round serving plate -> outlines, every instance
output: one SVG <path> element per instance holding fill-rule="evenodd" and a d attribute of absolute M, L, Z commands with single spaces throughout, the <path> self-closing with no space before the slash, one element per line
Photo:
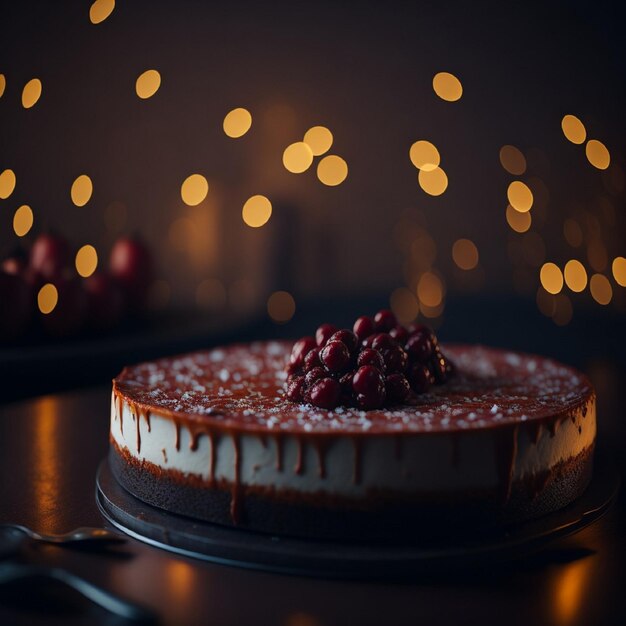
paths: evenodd
<path fill-rule="evenodd" d="M 616 468 L 597 454 L 593 478 L 585 493 L 574 503 L 552 514 L 481 537 L 450 537 L 445 542 L 403 543 L 346 543 L 271 535 L 218 525 L 173 514 L 144 503 L 127 492 L 115 479 L 106 459 L 102 461 L 97 472 L 96 499 L 101 512 L 110 523 L 130 536 L 154 546 L 191 557 L 217 563 L 281 573 L 321 577 L 356 579 L 390 579 L 449 572 L 517 558 L 538 550 L 560 538 L 573 534 L 597 520 L 607 511 L 617 495 L 620 479 Z"/>

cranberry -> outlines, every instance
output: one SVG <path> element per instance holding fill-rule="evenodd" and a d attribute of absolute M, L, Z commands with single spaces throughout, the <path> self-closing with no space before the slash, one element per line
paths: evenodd
<path fill-rule="evenodd" d="M 386 332 L 394 328 L 397 324 L 397 320 L 394 314 L 389 310 L 382 310 L 377 312 L 374 318 L 376 329 L 380 332 Z"/>
<path fill-rule="evenodd" d="M 112 276 L 120 283 L 131 309 L 140 310 L 145 305 L 147 293 L 152 279 L 152 259 L 149 251 L 145 244 L 136 238 L 126 237 L 121 237 L 115 243 L 111 251 L 109 261 L 109 268 Z"/>
<path fill-rule="evenodd" d="M 402 403 L 406 400 L 410 392 L 410 387 L 409 383 L 404 375 L 399 373 L 394 373 L 387 376 L 385 382 L 385 386 L 387 398 L 392 402 Z"/>
<path fill-rule="evenodd" d="M 350 362 L 350 354 L 348 349 L 345 344 L 339 341 L 329 341 L 321 351 L 320 354 L 320 360 L 329 371 L 334 372 L 339 372 L 344 370 Z"/>
<path fill-rule="evenodd" d="M 375 339 L 377 335 L 375 334 L 371 334 L 373 335 L 370 335 L 361 342 L 361 347 L 364 349 L 371 348 L 374 340 Z"/>
<path fill-rule="evenodd" d="M 427 330 L 423 331 L 418 331 L 410 336 L 406 343 L 406 350 L 413 359 L 421 363 L 427 363 L 432 355 L 433 347 L 430 338 L 430 332 Z"/>
<path fill-rule="evenodd" d="M 290 364 L 296 368 L 301 367 L 307 354 L 316 347 L 316 340 L 312 337 L 304 337 L 295 342 L 290 357 Z"/>
<path fill-rule="evenodd" d="M 305 377 L 305 382 L 306 386 L 310 388 L 316 381 L 327 376 L 327 372 L 320 366 L 314 368 L 307 373 Z"/>
<path fill-rule="evenodd" d="M 408 355 L 400 346 L 396 345 L 384 351 L 383 356 L 385 364 L 385 370 L 388 372 L 403 372 L 406 368 L 408 361 Z"/>
<path fill-rule="evenodd" d="M 288 382 L 287 389 L 287 397 L 291 400 L 295 402 L 302 401 L 305 385 L 305 381 L 304 377 L 300 376 L 295 376 Z"/>
<path fill-rule="evenodd" d="M 431 362 L 431 369 L 436 382 L 440 384 L 446 382 L 447 378 L 447 370 L 448 368 L 446 360 L 441 351 L 437 349 L 435 353 Z"/>
<path fill-rule="evenodd" d="M 331 336 L 329 341 L 339 341 L 345 344 L 351 353 L 355 351 L 358 344 L 358 340 L 355 334 L 351 331 L 347 329 L 343 329 L 336 332 Z"/>
<path fill-rule="evenodd" d="M 386 398 L 384 386 L 382 388 L 374 390 L 366 394 L 358 394 L 356 399 L 358 407 L 364 410 L 369 410 L 383 407 Z"/>
<path fill-rule="evenodd" d="M 374 336 L 372 342 L 371 347 L 376 350 L 383 351 L 397 345 L 396 341 L 387 333 L 379 333 Z"/>
<path fill-rule="evenodd" d="M 409 335 L 408 331 L 402 326 L 399 325 L 389 331 L 389 335 L 397 341 L 400 345 L 404 345 L 408 339 Z"/>
<path fill-rule="evenodd" d="M 359 366 L 370 365 L 375 367 L 381 371 L 384 369 L 384 361 L 383 357 L 379 351 L 370 348 L 366 348 L 359 354 L 357 362 Z"/>
<path fill-rule="evenodd" d="M 338 330 L 334 325 L 327 323 L 324 324 L 320 325 L 316 331 L 315 337 L 318 346 L 323 347 L 334 333 Z"/>
<path fill-rule="evenodd" d="M 319 407 L 327 409 L 332 409 L 336 407 L 340 396 L 341 390 L 340 384 L 332 378 L 327 377 L 319 380 L 314 384 L 309 393 L 311 403 Z"/>
<path fill-rule="evenodd" d="M 429 331 L 428 327 L 423 324 L 417 323 L 411 323 L 408 327 L 407 329 L 409 334 L 411 335 L 415 333 L 419 333 L 427 331 Z"/>
<path fill-rule="evenodd" d="M 353 380 L 353 388 L 356 393 L 367 395 L 384 389 L 384 381 L 379 369 L 370 365 L 365 365 L 360 367 L 354 375 Z"/>
<path fill-rule="evenodd" d="M 426 392 L 430 388 L 432 380 L 432 376 L 428 366 L 417 363 L 411 367 L 409 374 L 410 385 L 415 392 L 419 394 Z"/>
<path fill-rule="evenodd" d="M 370 317 L 362 316 L 357 319 L 354 324 L 353 329 L 354 333 L 360 341 L 364 340 L 375 332 L 376 328 L 374 321 Z"/>
<path fill-rule="evenodd" d="M 309 371 L 314 368 L 321 365 L 319 358 L 320 348 L 316 347 L 311 350 L 307 354 L 304 359 L 304 370 Z"/>
<path fill-rule="evenodd" d="M 59 277 L 63 270 L 69 267 L 71 262 L 71 254 L 70 247 L 66 239 L 58 235 L 50 233 L 45 233 L 38 236 L 33 245 L 30 252 L 30 267 L 37 273 L 47 280 L 52 280 Z"/>

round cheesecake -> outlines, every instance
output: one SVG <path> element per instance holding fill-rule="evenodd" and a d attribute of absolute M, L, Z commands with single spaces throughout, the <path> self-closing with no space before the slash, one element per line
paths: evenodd
<path fill-rule="evenodd" d="M 213 349 L 126 367 L 113 382 L 110 434 L 110 463 L 117 480 L 135 497 L 168 511 L 212 522 L 262 531 L 312 537 L 391 538 L 422 527 L 444 533 L 461 527 L 486 529 L 530 519 L 564 507 L 583 492 L 591 476 L 596 427 L 595 395 L 589 380 L 576 370 L 546 358 L 477 346 L 445 345 L 441 349 L 455 365 L 455 375 L 447 382 L 396 406 L 369 411 L 340 407 L 330 411 L 287 399 L 284 389 L 291 342 L 261 342 Z"/>

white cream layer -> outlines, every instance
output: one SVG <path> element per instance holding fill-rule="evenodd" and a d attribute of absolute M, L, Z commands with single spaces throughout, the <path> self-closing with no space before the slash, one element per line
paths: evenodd
<path fill-rule="evenodd" d="M 404 437 L 398 451 L 394 436 L 364 436 L 360 454 L 361 480 L 355 483 L 355 437 L 346 436 L 332 437 L 324 454 L 325 477 L 320 476 L 318 450 L 311 444 L 312 436 L 302 437 L 302 471 L 298 474 L 295 470 L 300 446 L 298 437 L 286 435 L 282 438 L 282 470 L 277 469 L 277 443 L 271 435 L 266 438 L 266 446 L 257 435 L 240 434 L 240 484 L 293 490 L 306 493 L 323 492 L 335 495 L 358 498 L 370 488 L 406 492 L 450 492 L 458 490 L 496 488 L 502 480 L 497 463 L 498 442 L 495 428 L 462 433 L 420 434 Z M 199 476 L 208 481 L 210 476 L 211 455 L 216 454 L 214 479 L 231 482 L 235 481 L 235 446 L 231 437 L 226 435 L 216 439 L 216 450 L 212 452 L 209 437 L 201 434 L 196 450 L 191 449 L 191 433 L 181 424 L 179 447 L 176 447 L 176 427 L 171 417 L 153 411 L 150 416 L 150 431 L 145 417 L 137 417 L 127 403 L 123 403 L 123 432 L 113 396 L 111 411 L 111 435 L 117 445 L 139 461 L 148 461 L 162 468 Z M 526 427 L 518 430 L 513 481 L 541 473 L 575 456 L 593 444 L 596 436 L 596 420 L 595 399 L 589 399 L 585 418 L 581 410 L 571 419 L 562 421 L 553 435 L 543 428 L 537 443 L 531 442 Z M 140 445 L 138 452 L 136 419 L 139 419 Z"/>

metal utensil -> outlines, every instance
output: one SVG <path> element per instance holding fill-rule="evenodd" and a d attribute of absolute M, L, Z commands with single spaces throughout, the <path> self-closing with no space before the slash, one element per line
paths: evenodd
<path fill-rule="evenodd" d="M 36 532 L 24 526 L 17 524 L 0 524 L 0 528 L 14 529 L 22 532 L 32 539 L 38 541 L 57 544 L 89 544 L 87 543 L 109 544 L 122 543 L 126 541 L 126 537 L 118 533 L 104 528 L 80 527 L 66 533 L 60 534 L 44 534 Z"/>
<path fill-rule="evenodd" d="M 156 614 L 150 610 L 104 589 L 66 570 L 59 568 L 12 563 L 0 564 L 0 585 L 25 579 L 40 578 L 55 580 L 70 587 L 95 604 L 116 615 L 129 621 L 147 623 L 155 623 L 157 619 Z"/>

